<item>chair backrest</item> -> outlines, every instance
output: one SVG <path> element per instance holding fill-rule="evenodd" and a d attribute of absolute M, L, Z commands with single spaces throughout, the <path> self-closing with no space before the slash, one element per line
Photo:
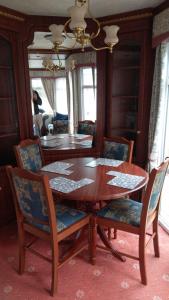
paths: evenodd
<path fill-rule="evenodd" d="M 158 212 L 159 208 L 160 198 L 164 182 L 169 163 L 169 158 L 167 158 L 158 168 L 154 168 L 151 172 L 149 177 L 149 181 L 147 186 L 143 200 L 143 207 L 141 219 L 142 219 L 142 223 L 145 224 L 153 219 L 158 216 Z"/>
<path fill-rule="evenodd" d="M 126 161 L 131 163 L 133 151 L 134 141 L 130 140 L 128 140 L 125 138 L 118 136 L 113 136 L 110 138 L 104 137 L 102 153 L 102 157 L 113 159 Z"/>
<path fill-rule="evenodd" d="M 79 121 L 78 124 L 78 129 L 77 133 L 82 134 L 90 135 L 94 135 L 95 129 L 96 124 L 92 121 L 90 120 L 86 120 L 82 121 Z"/>
<path fill-rule="evenodd" d="M 34 225 L 40 229 L 44 229 L 44 225 L 47 231 L 56 231 L 53 233 L 57 234 L 56 225 L 56 219 L 53 198 L 51 190 L 49 184 L 49 180 L 47 176 L 43 175 L 39 175 L 35 173 L 23 169 L 17 168 L 13 168 L 8 165 L 7 170 L 9 176 L 10 184 L 12 189 L 15 206 L 17 218 L 17 222 L 25 222 L 33 226 Z"/>
<path fill-rule="evenodd" d="M 42 151 L 39 139 L 32 140 L 30 139 L 25 139 L 27 140 L 22 140 L 19 144 L 19 145 L 14 146 L 14 149 L 16 157 L 18 167 L 35 172 L 39 171 L 43 165 L 44 164 L 44 160 Z"/>

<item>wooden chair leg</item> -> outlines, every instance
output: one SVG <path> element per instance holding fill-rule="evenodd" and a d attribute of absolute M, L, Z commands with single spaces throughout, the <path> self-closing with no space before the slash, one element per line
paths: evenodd
<path fill-rule="evenodd" d="M 109 226 L 108 231 L 108 236 L 109 242 L 112 238 L 111 233 L 111 229 Z M 117 237 L 117 229 L 114 229 L 113 235 L 113 239 L 116 239 Z"/>
<path fill-rule="evenodd" d="M 145 235 L 143 236 L 139 236 L 139 260 L 140 270 L 141 280 L 142 284 L 147 285 L 147 278 L 146 271 L 145 256 Z"/>
<path fill-rule="evenodd" d="M 20 227 L 18 229 L 19 246 L 19 274 L 22 275 L 24 271 L 25 267 L 25 251 L 26 253 L 25 246 L 25 233 L 23 227 L 22 229 L 22 225 L 20 225 Z"/>
<path fill-rule="evenodd" d="M 117 229 L 114 229 L 114 239 L 118 238 L 117 237 Z"/>
<path fill-rule="evenodd" d="M 111 228 L 109 226 L 108 231 L 108 238 L 110 242 L 111 239 Z"/>
<path fill-rule="evenodd" d="M 153 223 L 153 233 L 155 233 L 155 237 L 153 239 L 153 243 L 154 247 L 155 257 L 160 257 L 159 245 L 158 232 L 158 219 L 156 218 Z"/>
<path fill-rule="evenodd" d="M 95 265 L 96 259 L 96 222 L 95 217 L 92 217 L 90 223 L 90 228 L 89 233 L 90 239 L 89 243 L 90 251 L 90 260 L 93 265 Z"/>
<path fill-rule="evenodd" d="M 52 253 L 52 274 L 51 291 L 51 295 L 54 296 L 56 294 L 58 286 L 58 265 L 59 251 L 58 244 L 55 242 L 53 246 Z"/>

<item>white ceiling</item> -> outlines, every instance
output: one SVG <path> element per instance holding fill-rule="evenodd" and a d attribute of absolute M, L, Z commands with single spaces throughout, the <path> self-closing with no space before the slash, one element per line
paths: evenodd
<path fill-rule="evenodd" d="M 67 8 L 68 8 L 74 5 L 74 0 L 0 0 L 0 5 L 13 9 L 23 13 L 33 15 L 56 16 L 68 16 L 67 12 Z M 155 7 L 165 1 L 163 0 L 90 0 L 90 6 L 92 14 L 96 17 L 99 17 L 111 15 L 140 9 L 152 7 Z"/>

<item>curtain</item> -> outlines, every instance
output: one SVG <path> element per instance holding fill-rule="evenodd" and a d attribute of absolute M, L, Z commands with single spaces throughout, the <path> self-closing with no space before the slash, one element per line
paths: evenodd
<path fill-rule="evenodd" d="M 69 118 L 70 116 L 70 132 L 76 132 L 78 126 L 78 122 L 81 118 L 82 111 L 81 106 L 81 93 L 80 74 L 80 69 L 78 68 L 74 70 L 68 72 L 67 77 L 67 88 L 68 94 L 67 92 L 68 104 L 68 109 L 70 113 Z"/>
<path fill-rule="evenodd" d="M 150 112 L 149 135 L 149 146 L 148 144 L 149 157 L 148 170 L 151 171 L 155 167 L 156 167 L 164 160 L 165 130 L 166 123 L 167 117 L 166 111 L 168 100 L 168 70 L 169 66 L 168 53 L 168 43 L 163 43 L 157 47 L 156 52 L 155 66 L 152 91 L 151 108 Z"/>
<path fill-rule="evenodd" d="M 57 111 L 56 102 L 56 94 L 55 79 L 51 78 L 41 78 L 43 86 L 47 96 L 49 103 L 50 104 L 53 111 L 53 113 Z"/>

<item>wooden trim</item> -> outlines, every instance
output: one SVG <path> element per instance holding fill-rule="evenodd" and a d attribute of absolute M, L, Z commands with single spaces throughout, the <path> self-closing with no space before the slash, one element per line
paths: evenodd
<path fill-rule="evenodd" d="M 26 15 L 23 14 L 18 12 L 18 11 L 5 7 L 0 5 L 0 16 L 16 20 L 20 22 L 24 22 L 26 18 Z"/>
<path fill-rule="evenodd" d="M 2 11 L 0 11 L 0 16 L 3 16 L 9 18 L 14 19 L 18 21 L 24 22 L 26 20 L 24 18 L 20 17 L 7 13 L 6 13 Z"/>
<path fill-rule="evenodd" d="M 102 26 L 105 25 L 116 22 L 120 23 L 119 22 L 138 20 L 139 19 L 148 18 L 153 16 L 153 13 L 152 12 L 148 12 L 146 13 L 145 13 L 128 16 L 113 18 L 106 21 L 102 21 L 101 24 Z"/>
<path fill-rule="evenodd" d="M 166 1 L 162 3 L 154 9 L 154 15 L 156 15 L 168 8 L 169 8 L 169 0 L 166 0 Z"/>
<path fill-rule="evenodd" d="M 155 48 L 156 47 L 164 41 L 169 38 L 169 32 L 166 32 L 162 34 L 157 36 L 152 39 L 152 47 Z"/>

